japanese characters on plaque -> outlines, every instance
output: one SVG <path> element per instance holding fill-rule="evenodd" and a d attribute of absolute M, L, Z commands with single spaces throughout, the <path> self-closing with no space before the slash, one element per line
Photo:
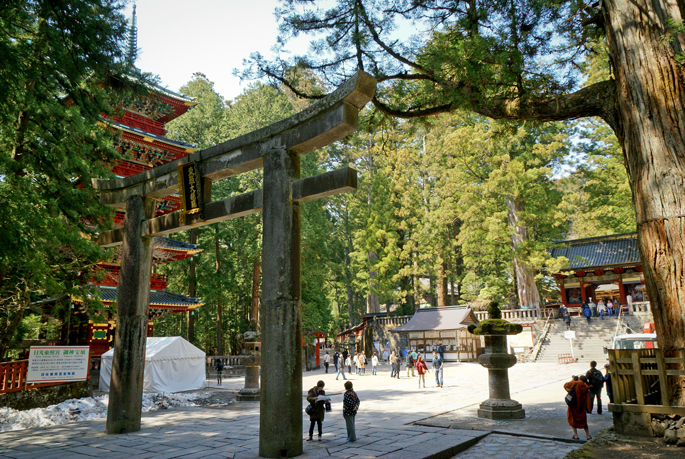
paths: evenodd
<path fill-rule="evenodd" d="M 89 364 L 89 346 L 32 346 L 30 349 L 29 360 L 29 364 L 26 383 L 33 383 L 60 382 L 78 381 L 87 379 Z"/>
<path fill-rule="evenodd" d="M 202 180 L 197 166 L 195 162 L 190 162 L 177 167 L 180 197 L 182 208 L 181 220 L 185 223 L 185 216 L 191 214 L 199 214 L 200 219 L 203 219 L 202 210 L 203 206 L 202 193 Z"/>

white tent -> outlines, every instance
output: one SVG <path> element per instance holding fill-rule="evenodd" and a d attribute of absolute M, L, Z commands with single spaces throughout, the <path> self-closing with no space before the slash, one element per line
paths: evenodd
<path fill-rule="evenodd" d="M 155 338 L 147 338 L 146 347 L 144 377 L 144 392 L 175 392 L 202 388 L 205 381 L 205 353 L 181 337 L 157 337 Z M 101 355 L 101 363 L 99 389 L 103 391 L 109 391 L 111 378 L 113 349 Z"/>

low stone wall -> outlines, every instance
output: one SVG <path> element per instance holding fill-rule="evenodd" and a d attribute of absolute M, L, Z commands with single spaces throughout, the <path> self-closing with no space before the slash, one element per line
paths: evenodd
<path fill-rule="evenodd" d="M 9 407 L 18 410 L 27 410 L 35 408 L 42 408 L 57 404 L 69 399 L 88 397 L 93 397 L 93 391 L 90 381 L 87 380 L 53 386 L 43 387 L 35 389 L 9 393 L 0 395 L 0 406 Z"/>
<path fill-rule="evenodd" d="M 677 415 L 652 415 L 651 420 L 651 425 L 654 436 L 663 437 L 666 444 L 675 445 L 685 447 L 685 418 Z"/>

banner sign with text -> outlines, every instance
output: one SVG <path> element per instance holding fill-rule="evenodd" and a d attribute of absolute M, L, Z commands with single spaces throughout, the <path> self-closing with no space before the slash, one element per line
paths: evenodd
<path fill-rule="evenodd" d="M 26 383 L 68 382 L 86 380 L 88 375 L 89 361 L 89 346 L 34 346 L 30 347 L 29 364 Z"/>
<path fill-rule="evenodd" d="M 180 198 L 182 209 L 182 220 L 188 214 L 200 213 L 200 217 L 202 220 L 202 209 L 203 205 L 202 198 L 202 182 L 197 165 L 193 161 L 177 167 Z"/>

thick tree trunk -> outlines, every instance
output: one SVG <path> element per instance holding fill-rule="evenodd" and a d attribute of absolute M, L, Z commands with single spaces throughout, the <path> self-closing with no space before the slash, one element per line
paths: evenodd
<path fill-rule="evenodd" d="M 217 331 L 216 341 L 217 347 L 217 355 L 223 355 L 223 342 L 222 319 L 222 313 L 221 288 L 218 289 L 217 306 L 217 317 L 216 315 Z M 218 231 L 218 225 L 215 229 L 215 269 L 217 281 L 220 285 L 220 275 L 221 271 L 220 258 Z"/>
<path fill-rule="evenodd" d="M 519 300 L 521 306 L 533 306 L 539 309 L 541 304 L 541 298 L 536 284 L 534 271 L 523 262 L 520 257 L 514 256 L 514 266 L 518 296 Z M 506 203 L 508 214 L 508 223 L 511 233 L 512 250 L 515 251 L 528 239 L 528 228 L 520 223 L 519 214 L 523 209 L 523 204 L 516 201 L 513 196 L 506 196 Z"/>
<path fill-rule="evenodd" d="M 437 288 L 438 292 L 438 297 L 437 306 L 446 306 L 448 293 L 447 286 L 448 280 L 446 276 L 446 264 L 444 261 L 439 265 L 438 272 L 438 284 Z"/>
<path fill-rule="evenodd" d="M 196 297 L 196 288 L 197 284 L 196 273 L 196 263 L 193 256 L 190 261 L 189 272 L 189 282 L 188 293 L 189 297 L 194 298 Z M 187 311 L 187 340 L 192 344 L 194 340 L 194 311 Z M 197 229 L 190 229 L 190 244 L 196 244 L 197 236 Z"/>
<path fill-rule="evenodd" d="M 30 292 L 28 288 L 25 288 L 21 295 L 18 296 L 14 305 L 9 305 L 4 309 L 7 311 L 7 315 L 3 321 L 4 325 L 0 339 L 0 362 L 5 360 L 14 336 L 22 321 L 25 312 L 28 308 L 30 304 Z"/>
<path fill-rule="evenodd" d="M 378 288 L 377 271 L 371 269 L 369 272 L 369 282 L 368 286 L 369 290 L 366 300 L 366 314 L 380 312 L 380 304 L 378 296 L 376 292 Z M 377 259 L 377 255 L 372 252 L 368 252 L 368 256 L 369 264 L 372 266 Z"/>
<path fill-rule="evenodd" d="M 685 70 L 675 64 L 675 54 L 682 53 L 685 48 L 685 37 L 683 33 L 672 42 L 664 42 L 668 19 L 682 20 L 685 7 L 682 1 L 642 0 L 627 2 L 616 0 L 604 0 L 604 20 L 617 88 L 618 116 L 613 127 L 623 148 L 635 206 L 638 230 L 638 243 L 660 347 L 667 348 L 685 348 Z M 681 377 L 672 386 L 671 403 L 685 406 L 685 378 Z"/>

